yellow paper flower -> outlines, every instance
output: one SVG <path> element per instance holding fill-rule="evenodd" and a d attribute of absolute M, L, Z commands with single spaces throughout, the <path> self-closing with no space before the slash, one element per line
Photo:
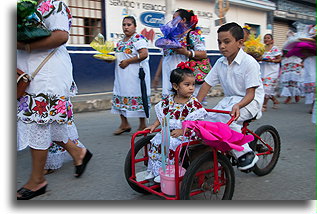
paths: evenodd
<path fill-rule="evenodd" d="M 109 53 L 114 51 L 114 43 L 111 41 L 105 41 L 103 35 L 99 33 L 90 44 L 91 47 L 97 51 L 101 53 L 102 54 L 95 54 L 93 57 L 104 60 L 111 61 L 115 60 L 117 58 L 114 56 L 109 54 Z"/>
<path fill-rule="evenodd" d="M 263 55 L 265 51 L 265 45 L 259 41 L 261 41 L 261 39 L 260 34 L 256 39 L 254 34 L 251 34 L 249 38 L 250 39 L 245 42 L 244 43 L 244 47 L 245 45 L 244 51 L 249 54 L 256 58 L 257 58 Z"/>

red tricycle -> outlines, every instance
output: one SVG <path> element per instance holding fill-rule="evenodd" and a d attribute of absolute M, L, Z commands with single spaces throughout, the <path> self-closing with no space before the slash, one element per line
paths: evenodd
<path fill-rule="evenodd" d="M 151 143 L 150 140 L 155 136 L 147 131 L 139 131 L 133 134 L 131 141 L 131 148 L 126 157 L 125 164 L 125 176 L 128 183 L 132 189 L 140 193 L 146 194 L 151 193 L 162 197 L 169 200 L 230 200 L 233 196 L 235 184 L 235 176 L 233 168 L 236 164 L 236 161 L 230 153 L 221 152 L 207 145 L 201 140 L 191 141 L 188 143 L 183 143 L 178 146 L 175 152 L 175 182 L 175 195 L 168 195 L 162 192 L 160 184 L 153 181 L 153 179 L 146 180 L 142 174 L 147 169 L 148 161 L 148 151 Z M 272 126 L 268 125 L 263 125 L 254 132 L 247 127 L 254 118 L 243 122 L 242 133 L 245 135 L 254 135 L 254 140 L 249 144 L 259 159 L 255 166 L 246 172 L 252 172 L 259 176 L 263 176 L 269 174 L 275 166 L 279 157 L 281 144 L 279 135 L 276 129 Z M 209 112 L 213 112 L 225 114 L 231 114 L 227 111 L 209 109 L 205 109 Z M 181 167 L 186 169 L 185 174 L 181 177 L 179 173 Z M 136 136 L 144 136 L 135 143 Z M 231 124 L 234 120 L 232 117 L 227 124 Z M 184 158 L 182 166 L 178 165 L 181 163 L 180 158 Z M 160 132 L 159 128 L 153 132 Z"/>

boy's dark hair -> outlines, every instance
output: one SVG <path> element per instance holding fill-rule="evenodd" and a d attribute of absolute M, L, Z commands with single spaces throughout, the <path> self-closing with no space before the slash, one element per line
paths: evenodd
<path fill-rule="evenodd" d="M 136 21 L 134 17 L 132 16 L 127 16 L 123 18 L 123 22 L 125 19 L 129 19 L 133 21 L 131 22 L 135 25 L 133 26 L 138 26 L 136 25 Z"/>
<path fill-rule="evenodd" d="M 180 17 L 183 19 L 184 17 L 186 20 L 186 22 L 189 26 L 190 24 L 192 15 L 193 17 L 194 15 L 194 14 L 192 10 L 190 11 L 183 9 L 179 9 L 174 12 L 178 12 Z"/>
<path fill-rule="evenodd" d="M 221 26 L 217 31 L 218 32 L 216 33 L 225 32 L 229 31 L 236 40 L 237 41 L 244 38 L 244 33 L 242 28 L 241 27 L 241 26 L 234 22 L 230 22 L 232 23 L 228 23 Z"/>
<path fill-rule="evenodd" d="M 176 95 L 177 93 L 177 92 L 173 87 L 173 83 L 177 84 L 177 85 L 183 81 L 186 74 L 188 76 L 193 76 L 194 78 L 194 74 L 192 70 L 191 72 L 191 70 L 186 68 L 182 69 L 181 68 L 177 68 L 173 70 L 172 71 L 170 77 L 170 81 L 172 85 L 172 89 L 171 89 Z"/>

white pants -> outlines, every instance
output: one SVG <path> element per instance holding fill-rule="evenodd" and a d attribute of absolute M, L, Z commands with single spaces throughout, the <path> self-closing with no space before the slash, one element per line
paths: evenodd
<path fill-rule="evenodd" d="M 233 130 L 241 133 L 241 129 L 244 121 L 248 120 L 253 118 L 252 114 L 245 108 L 241 108 L 243 109 L 240 109 L 240 116 L 237 121 L 232 122 L 230 126 L 231 129 Z M 218 122 L 227 123 L 231 118 L 232 117 L 228 114 L 224 114 L 209 112 L 207 117 L 206 120 L 213 122 Z M 232 150 L 231 151 L 233 155 L 237 158 L 248 152 L 252 151 L 252 149 L 250 148 L 248 143 L 245 144 L 241 146 L 244 148 L 242 151 Z M 214 109 L 230 111 L 231 109 L 230 110 L 226 109 L 220 109 L 215 106 Z"/>

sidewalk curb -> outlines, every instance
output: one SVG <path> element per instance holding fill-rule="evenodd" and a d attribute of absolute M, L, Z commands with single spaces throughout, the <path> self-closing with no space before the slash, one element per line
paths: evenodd
<path fill-rule="evenodd" d="M 78 95 L 76 96 L 71 98 L 71 101 L 73 105 L 73 109 L 74 113 L 90 112 L 99 111 L 109 110 L 111 109 L 112 93 L 97 93 L 95 94 Z M 213 88 L 207 96 L 210 97 L 216 97 L 223 96 L 223 91 L 221 88 L 215 87 L 217 88 Z M 151 100 L 151 104 L 156 104 L 159 100 L 160 96 L 160 92 L 156 92 L 152 91 Z"/>

